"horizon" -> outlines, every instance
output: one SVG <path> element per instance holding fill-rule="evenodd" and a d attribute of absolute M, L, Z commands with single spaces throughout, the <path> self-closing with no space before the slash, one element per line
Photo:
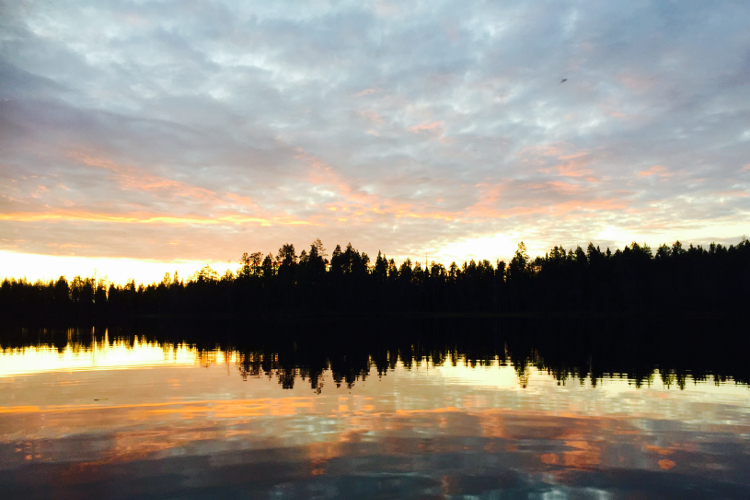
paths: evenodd
<path fill-rule="evenodd" d="M 227 271 L 231 271 L 235 275 L 242 266 L 239 262 L 239 257 L 231 261 L 219 262 L 184 261 L 165 262 L 138 260 L 123 258 L 92 258 L 71 256 L 30 256 L 26 254 L 16 254 L 0 250 L 0 281 L 24 279 L 31 283 L 55 281 L 62 277 L 69 281 L 76 277 L 100 279 L 109 284 L 121 286 L 132 280 L 137 284 L 146 286 L 161 283 L 167 273 L 172 277 L 176 271 L 181 281 L 187 281 L 207 265 L 221 276 Z M 404 256 L 400 259 L 381 252 L 388 260 L 393 259 L 398 267 L 409 258 L 413 265 L 427 263 L 443 264 L 447 269 L 453 262 L 460 266 L 471 261 L 478 262 L 488 260 L 494 268 L 500 260 L 508 264 L 521 243 L 525 245 L 528 256 L 532 259 L 546 255 L 556 246 L 570 252 L 580 247 L 585 251 L 590 243 L 604 252 L 610 250 L 613 254 L 635 243 L 643 247 L 648 245 L 653 256 L 660 246 L 665 245 L 670 247 L 679 241 L 685 249 L 691 246 L 706 248 L 711 244 L 719 244 L 726 247 L 735 246 L 748 238 L 744 235 L 735 241 L 714 241 L 697 243 L 692 241 L 678 240 L 656 244 L 633 241 L 617 247 L 603 247 L 592 242 L 570 246 L 557 245 L 540 252 L 532 250 L 540 246 L 520 241 L 509 255 L 491 258 L 479 255 L 471 255 L 465 259 L 440 260 L 429 256 Z M 35 275 L 15 275 L 6 273 L 4 269 L 12 269 L 17 263 L 14 259 L 22 260 L 31 258 L 37 266 Z M 367 254 L 370 259 L 369 267 L 373 266 L 377 253 L 364 252 L 353 245 L 354 249 Z M 294 248 L 298 258 L 302 251 L 308 252 L 309 247 Z M 278 250 L 270 252 L 260 252 L 265 256 L 270 254 L 276 259 Z M 325 248 L 327 259 L 336 246 Z M 42 260 L 46 260 L 46 266 L 40 268 L 37 263 Z M 54 269 L 69 270 L 65 272 L 50 271 Z M 346 245 L 337 244 L 344 250 Z"/>

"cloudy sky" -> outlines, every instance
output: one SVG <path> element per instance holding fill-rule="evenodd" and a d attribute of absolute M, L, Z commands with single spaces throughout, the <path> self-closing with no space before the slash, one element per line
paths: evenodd
<path fill-rule="evenodd" d="M 382 1 L 224 2 L 96 0 L 55 2 L 0 0 L 0 247 L 5 263 L 0 275 L 28 275 L 50 256 L 87 258 L 101 267 L 122 257 L 133 267 L 140 261 L 235 262 L 244 251 L 274 251 L 288 241 L 300 250 L 319 237 L 328 249 L 349 242 L 374 257 L 380 249 L 390 257 L 449 261 L 474 257 L 507 259 L 522 239 L 535 255 L 556 244 L 621 246 L 634 240 L 655 245 L 676 241 L 737 243 L 750 227 L 750 5 L 745 1 L 648 1 L 388 2 Z"/>

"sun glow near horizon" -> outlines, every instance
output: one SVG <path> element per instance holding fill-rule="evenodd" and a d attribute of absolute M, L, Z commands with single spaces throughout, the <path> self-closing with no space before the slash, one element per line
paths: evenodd
<path fill-rule="evenodd" d="M 132 279 L 138 284 L 148 284 L 162 281 L 166 272 L 173 276 L 176 271 L 181 279 L 186 279 L 205 266 L 208 265 L 221 275 L 227 270 L 235 272 L 240 265 L 233 262 L 223 262 L 191 260 L 159 261 L 129 258 L 62 256 L 18 253 L 0 250 L 0 280 L 7 278 L 24 278 L 33 282 L 39 280 L 43 281 L 56 280 L 63 275 L 70 281 L 74 276 L 95 277 L 119 285 L 123 285 Z"/>
<path fill-rule="evenodd" d="M 70 281 L 76 276 L 98 278 L 117 285 L 123 285 L 132 280 L 137 284 L 161 283 L 167 273 L 173 278 L 176 271 L 180 280 L 188 279 L 205 266 L 209 266 L 221 276 L 228 271 L 236 273 L 240 267 L 239 259 L 215 260 L 185 259 L 161 260 L 124 257 L 70 256 L 35 254 L 0 250 L 0 281 L 7 279 L 25 279 L 31 282 L 57 280 L 61 275 Z M 383 252 L 388 259 L 394 258 L 398 266 L 408 258 L 413 263 L 440 263 L 447 267 L 453 262 L 460 265 L 471 260 L 477 261 L 488 260 L 494 265 L 501 260 L 509 263 L 521 242 L 525 244 L 528 256 L 532 258 L 543 256 L 555 245 L 561 245 L 566 249 L 574 250 L 578 244 L 584 249 L 590 242 L 604 250 L 608 248 L 613 252 L 635 242 L 648 245 L 654 251 L 662 244 L 670 245 L 679 240 L 686 246 L 690 244 L 707 246 L 713 242 L 728 246 L 740 243 L 745 236 L 718 238 L 711 237 L 711 227 L 697 233 L 698 238 L 655 238 L 651 235 L 631 233 L 617 233 L 614 228 L 608 228 L 595 239 L 569 244 L 565 242 L 551 243 L 533 239 L 533 235 L 509 234 L 492 234 L 448 242 L 436 248 L 416 249 L 410 252 Z M 355 243 L 354 247 L 368 254 L 373 265 L 378 252 L 365 248 L 358 248 Z M 296 242 L 296 250 L 298 254 L 307 247 Z M 327 250 L 329 259 L 335 245 Z M 726 228 L 739 232 L 739 227 Z"/>

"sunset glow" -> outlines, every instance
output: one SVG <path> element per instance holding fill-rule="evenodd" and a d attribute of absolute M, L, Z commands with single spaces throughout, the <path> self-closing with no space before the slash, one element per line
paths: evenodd
<path fill-rule="evenodd" d="M 123 285 L 132 279 L 138 284 L 143 283 L 148 284 L 162 281 L 167 272 L 172 279 L 176 271 L 180 279 L 187 279 L 204 266 L 209 265 L 221 275 L 228 270 L 235 272 L 239 266 L 233 262 L 167 261 L 156 261 L 127 258 L 118 258 L 75 256 L 41 255 L 0 251 L 0 276 L 6 277 L 25 278 L 30 281 L 40 280 L 45 281 L 56 280 L 63 275 L 69 280 L 76 276 L 91 277 L 118 285 Z"/>
<path fill-rule="evenodd" d="M 457 2 L 403 6 L 376 1 L 277 6 L 221 2 L 211 8 L 161 4 L 143 8 L 106 1 L 74 6 L 12 3 L 4 7 L 0 64 L 0 277 L 42 279 L 98 273 L 116 281 L 158 282 L 166 271 L 188 276 L 207 263 L 231 271 L 242 252 L 275 253 L 283 243 L 293 243 L 299 252 L 319 237 L 329 250 L 350 243 L 373 258 L 379 250 L 395 260 L 462 262 L 469 259 L 508 260 L 522 240 L 534 257 L 557 245 L 621 248 L 635 240 L 655 247 L 666 242 L 737 244 L 749 232 L 750 190 L 747 64 L 741 56 L 750 46 L 748 10 L 730 2 L 707 6 L 683 5 L 662 10 L 653 5 L 601 4 L 587 8 L 566 2 L 542 6 L 535 2 L 465 6 Z"/>

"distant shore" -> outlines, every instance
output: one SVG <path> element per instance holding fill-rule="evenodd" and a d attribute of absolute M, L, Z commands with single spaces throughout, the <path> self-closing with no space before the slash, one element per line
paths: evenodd
<path fill-rule="evenodd" d="M 48 282 L 5 279 L 0 285 L 0 316 L 35 321 L 41 319 L 115 320 L 129 318 L 182 318 L 215 317 L 244 318 L 296 316 L 425 317 L 628 317 L 633 315 L 689 317 L 742 316 L 750 301 L 750 242 L 745 239 L 737 245 L 684 246 L 679 242 L 656 249 L 635 243 L 615 252 L 589 244 L 586 250 L 555 247 L 543 256 L 529 257 L 522 242 L 510 262 L 469 261 L 461 265 L 423 264 L 406 261 L 399 266 L 380 253 L 372 264 L 368 255 L 348 246 L 344 249 L 337 245 L 329 260 L 319 240 L 298 255 L 293 245 L 283 245 L 276 256 L 243 253 L 237 273 L 228 272 L 221 276 L 207 266 L 186 280 L 167 274 L 160 283 L 136 286 L 133 281 L 119 287 L 99 279 L 76 277 L 69 281 L 64 277 Z"/>

